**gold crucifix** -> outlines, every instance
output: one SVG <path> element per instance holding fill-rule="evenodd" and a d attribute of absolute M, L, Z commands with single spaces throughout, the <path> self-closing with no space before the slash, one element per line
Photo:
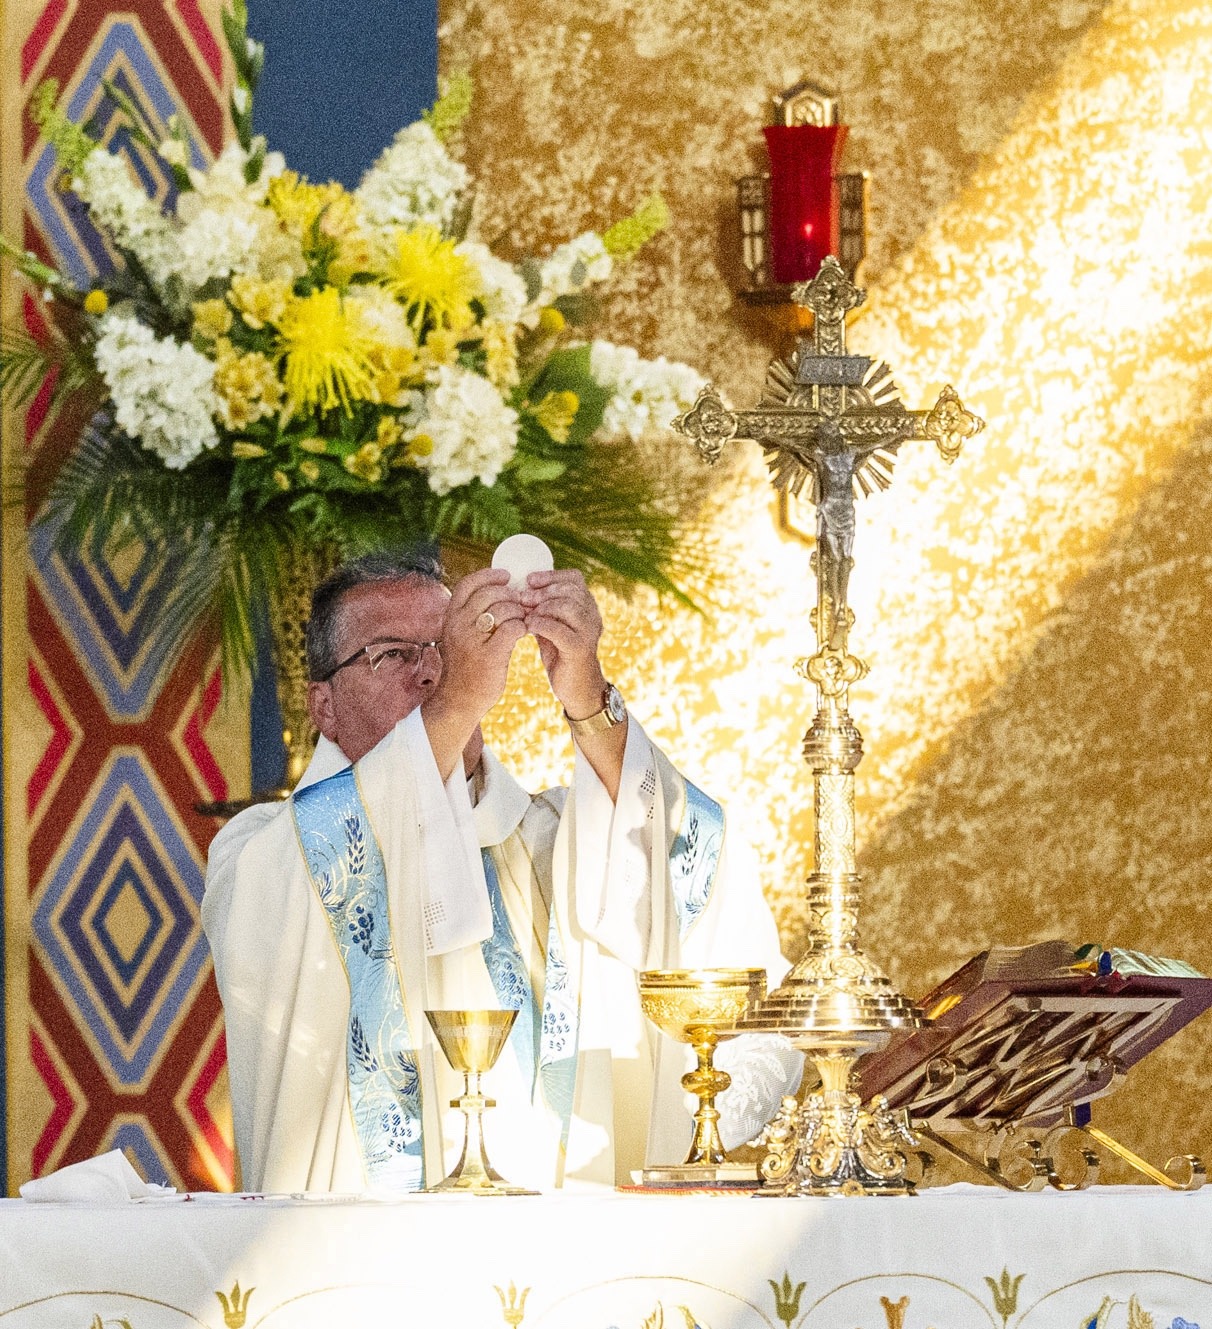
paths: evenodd
<path fill-rule="evenodd" d="M 807 486 L 816 511 L 816 653 L 796 666 L 818 688 L 817 710 L 802 747 L 814 778 L 814 868 L 808 879 L 808 948 L 780 985 L 734 1026 L 739 1030 L 782 1033 L 808 1055 L 822 1083 L 801 1102 L 789 1097 L 762 1136 L 768 1151 L 760 1167 L 765 1193 L 785 1195 L 899 1193 L 908 1190 L 906 1149 L 915 1143 L 905 1124 L 881 1099 L 864 1106 L 848 1086 L 856 1060 L 885 1044 L 893 1030 L 917 1027 L 924 1018 L 859 947 L 859 877 L 856 860 L 854 773 L 862 757 L 862 736 L 848 713 L 848 687 L 866 674 L 866 665 L 848 652 L 848 580 L 853 561 L 856 495 L 889 486 L 896 452 L 909 439 L 933 439 L 947 462 L 984 426 L 947 386 L 929 411 L 909 411 L 901 402 L 887 365 L 845 351 L 845 318 L 865 297 L 830 256 L 812 280 L 794 288 L 793 299 L 813 313 L 812 337 L 803 337 L 790 357 L 770 364 L 762 397 L 754 409 L 732 412 L 710 385 L 673 427 L 693 440 L 707 461 L 714 462 L 731 439 L 752 439 L 762 447 L 776 488 L 796 496 Z"/>
<path fill-rule="evenodd" d="M 809 669 L 809 675 L 836 675 L 840 666 L 853 682 L 857 660 L 847 666 L 847 635 L 852 618 L 847 605 L 848 580 L 853 563 L 856 494 L 889 487 L 896 451 L 909 439 L 933 439 L 947 462 L 956 459 L 965 440 L 983 428 L 983 421 L 965 409 L 951 386 L 945 387 L 930 411 L 910 411 L 902 404 L 887 365 L 845 352 L 845 315 L 862 304 L 866 294 L 851 283 L 835 258 L 827 257 L 813 280 L 794 287 L 793 300 L 814 314 L 811 341 L 805 336 L 789 358 L 772 361 L 758 407 L 733 413 L 712 386 L 705 387 L 693 408 L 674 422 L 674 428 L 691 438 L 709 463 L 717 461 L 725 444 L 737 438 L 755 441 L 762 447 L 776 488 L 797 497 L 810 481 L 809 498 L 816 507 L 818 604 L 815 618 L 819 657 L 833 657 L 826 669 Z"/>

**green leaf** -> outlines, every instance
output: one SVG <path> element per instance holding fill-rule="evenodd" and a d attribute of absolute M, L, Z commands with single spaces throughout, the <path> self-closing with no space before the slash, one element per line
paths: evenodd
<path fill-rule="evenodd" d="M 577 394 L 579 401 L 577 413 L 569 432 L 566 446 L 583 447 L 601 425 L 605 409 L 613 393 L 593 379 L 590 369 L 590 346 L 583 345 L 557 350 L 550 356 L 526 389 L 526 394 L 532 403 L 538 404 L 548 392 L 571 391 Z"/>
<path fill-rule="evenodd" d="M 5 329 L 0 332 L 0 392 L 11 404 L 19 409 L 27 405 L 42 388 L 48 377 L 52 379 L 48 406 L 53 410 L 79 390 L 101 384 L 87 344 L 74 344 L 58 337 L 40 342 L 22 332 Z"/>
<path fill-rule="evenodd" d="M 226 45 L 237 71 L 242 71 L 246 61 L 246 28 L 233 11 L 225 8 L 220 15 Z"/>
<path fill-rule="evenodd" d="M 533 258 L 527 257 L 518 266 L 518 270 L 525 284 L 527 303 L 533 302 L 538 296 L 542 288 L 542 271 L 541 264 Z"/>
<path fill-rule="evenodd" d="M 579 291 L 561 295 L 554 300 L 553 305 L 564 317 L 568 324 L 575 327 L 584 327 L 596 321 L 601 316 L 601 303 L 595 295 L 587 291 Z"/>
<path fill-rule="evenodd" d="M 561 460 L 541 458 L 519 453 L 515 457 L 509 469 L 516 482 L 523 486 L 552 482 L 562 476 L 567 471 L 567 464 Z"/>
<path fill-rule="evenodd" d="M 154 153 L 158 152 L 159 142 L 143 111 L 126 92 L 108 78 L 102 78 L 102 85 L 108 97 L 127 118 L 132 136 L 137 141 Z"/>

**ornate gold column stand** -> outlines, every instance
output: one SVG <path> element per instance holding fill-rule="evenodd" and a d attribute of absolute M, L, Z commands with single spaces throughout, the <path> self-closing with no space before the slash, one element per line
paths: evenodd
<path fill-rule="evenodd" d="M 822 1083 L 802 1104 L 789 1097 L 764 1134 L 768 1152 L 761 1166 L 765 1193 L 786 1195 L 903 1193 L 909 1189 L 903 1147 L 914 1143 L 902 1113 L 893 1113 L 878 1097 L 866 1106 L 850 1089 L 851 1070 L 860 1057 L 885 1045 L 893 1030 L 919 1026 L 923 1016 L 861 951 L 858 934 L 859 888 L 855 851 L 854 772 L 862 757 L 862 738 L 848 711 L 848 688 L 867 674 L 867 666 L 847 649 L 853 616 L 846 602 L 855 528 L 855 495 L 889 486 L 896 450 L 911 438 L 933 439 L 946 461 L 955 460 L 965 439 L 984 426 L 947 386 L 929 412 L 905 409 L 886 366 L 845 352 L 845 318 L 865 297 L 830 256 L 813 280 L 794 288 L 793 299 L 813 313 L 812 338 L 803 337 L 791 358 L 771 362 L 761 402 L 752 410 L 732 413 L 710 385 L 674 427 L 694 441 L 707 462 L 714 462 L 731 439 L 753 439 L 763 448 L 776 489 L 798 496 L 806 485 L 816 510 L 814 654 L 796 667 L 817 688 L 817 710 L 802 747 L 814 779 L 814 870 L 808 880 L 809 947 L 782 984 L 735 1026 L 738 1031 L 782 1032 L 812 1060 Z"/>

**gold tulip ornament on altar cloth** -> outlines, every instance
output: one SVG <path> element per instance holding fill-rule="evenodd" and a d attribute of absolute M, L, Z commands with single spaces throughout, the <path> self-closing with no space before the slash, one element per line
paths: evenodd
<path fill-rule="evenodd" d="M 758 406 L 733 412 L 710 386 L 674 425 L 713 463 L 732 440 L 754 440 L 762 447 L 776 489 L 809 497 L 816 508 L 814 653 L 796 667 L 816 687 L 817 709 L 802 746 L 814 780 L 814 869 L 808 880 L 809 939 L 807 951 L 778 987 L 736 1022 L 735 1031 L 781 1032 L 805 1053 L 817 1071 L 821 1086 L 799 1101 L 790 1097 L 763 1134 L 767 1152 L 760 1166 L 765 1193 L 784 1195 L 890 1194 L 908 1191 L 906 1149 L 914 1143 L 903 1113 L 894 1113 L 879 1098 L 865 1104 L 850 1090 L 851 1071 L 861 1056 L 885 1046 L 894 1031 L 918 1027 L 924 1018 L 859 947 L 859 877 L 856 871 L 854 773 L 862 757 L 861 734 L 848 713 L 848 688 L 867 674 L 867 665 L 849 650 L 848 584 L 853 561 L 856 495 L 888 487 L 896 451 L 909 439 L 932 439 L 948 463 L 983 425 L 947 386 L 929 411 L 909 411 L 901 402 L 887 366 L 845 350 L 846 315 L 866 298 L 830 256 L 812 280 L 794 287 L 793 299 L 812 314 L 812 328 L 789 358 L 772 362 Z"/>

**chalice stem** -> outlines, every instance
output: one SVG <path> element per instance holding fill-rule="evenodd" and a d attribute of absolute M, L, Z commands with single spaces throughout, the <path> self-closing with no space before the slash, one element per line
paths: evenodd
<path fill-rule="evenodd" d="M 488 1160 L 483 1139 L 483 1110 L 496 1104 L 485 1097 L 480 1090 L 480 1072 L 464 1072 L 464 1092 L 462 1097 L 452 1102 L 452 1106 L 460 1108 L 465 1115 L 464 1145 L 461 1158 L 455 1172 L 461 1186 L 472 1187 L 488 1181 L 502 1182 L 503 1178 L 494 1170 Z"/>
<path fill-rule="evenodd" d="M 692 1032 L 692 1044 L 698 1060 L 697 1068 L 683 1076 L 681 1083 L 686 1090 L 699 1098 L 699 1105 L 694 1115 L 694 1134 L 690 1150 L 685 1161 L 687 1165 L 694 1164 L 720 1165 L 727 1160 L 718 1129 L 719 1112 L 715 1105 L 715 1097 L 731 1085 L 731 1076 L 713 1066 L 713 1058 L 718 1036 L 714 1030 L 699 1029 Z"/>

